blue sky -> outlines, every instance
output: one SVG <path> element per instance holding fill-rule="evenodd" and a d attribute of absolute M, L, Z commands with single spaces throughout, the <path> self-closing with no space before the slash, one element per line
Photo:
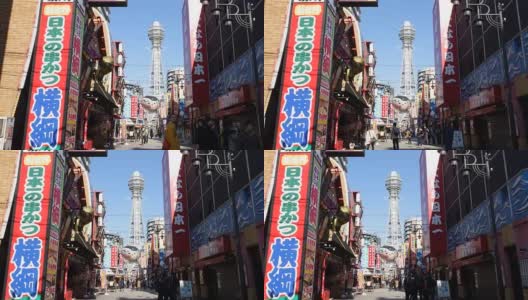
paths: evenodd
<path fill-rule="evenodd" d="M 132 150 L 128 151 L 108 151 L 108 157 L 92 158 L 91 163 L 90 177 L 92 189 L 104 192 L 104 197 L 106 204 L 106 212 L 105 223 L 107 231 L 119 234 L 128 241 L 131 210 L 131 202 L 130 198 L 131 194 L 128 188 L 128 181 L 133 172 L 137 170 L 143 175 L 145 181 L 144 186 L 142 209 L 144 229 L 145 231 L 147 220 L 153 217 L 164 217 L 163 206 L 162 157 L 164 151 L 157 151 L 153 150 L 143 151 Z"/>
<path fill-rule="evenodd" d="M 414 73 L 416 78 L 418 70 L 429 66 L 434 67 L 434 47 L 432 17 L 433 0 L 379 0 L 379 7 L 375 8 L 362 8 L 361 22 L 360 24 L 363 40 L 373 41 L 375 45 L 377 57 L 376 72 L 376 81 L 382 83 L 389 84 L 394 87 L 396 93 L 399 91 L 401 67 L 401 42 L 398 36 L 400 28 L 405 20 L 409 20 L 416 29 L 416 36 L 414 44 L 414 64 L 415 68 Z"/>
<path fill-rule="evenodd" d="M 182 22 L 181 15 L 183 0 L 128 0 L 128 7 L 119 7 L 111 8 L 110 23 L 111 34 L 112 40 L 119 40 L 124 42 L 126 60 L 125 73 L 127 80 L 141 85 L 145 87 L 149 85 L 150 63 L 151 59 L 150 42 L 147 35 L 148 29 L 155 20 L 159 21 L 165 30 L 165 38 L 162 44 L 162 57 L 163 73 L 165 74 L 169 68 L 183 65 L 183 55 Z"/>
<path fill-rule="evenodd" d="M 388 218 L 388 193 L 385 187 L 385 180 L 391 171 L 397 171 L 400 175 L 402 179 L 402 187 L 400 195 L 400 221 L 403 229 L 403 223 L 407 218 L 415 216 L 421 216 L 420 185 L 420 173 L 419 160 L 421 151 L 384 151 L 377 150 L 373 151 L 366 151 L 365 157 L 353 157 L 348 159 L 348 172 L 347 177 L 350 191 L 360 191 L 363 205 L 363 224 L 365 233 L 376 234 L 382 238 L 382 242 L 386 237 Z"/>

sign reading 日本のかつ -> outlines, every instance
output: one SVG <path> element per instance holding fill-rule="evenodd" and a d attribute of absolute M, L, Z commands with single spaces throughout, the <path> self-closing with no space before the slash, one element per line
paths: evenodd
<path fill-rule="evenodd" d="M 324 16 L 325 2 L 294 2 L 290 22 L 290 28 L 282 87 L 275 148 L 289 150 L 309 150 L 313 148 L 316 125 L 316 104 L 320 68 L 322 40 L 321 36 L 324 28 Z"/>
<path fill-rule="evenodd" d="M 272 204 L 270 232 L 268 244 L 266 270 L 264 282 L 265 290 L 265 299 L 299 299 L 302 287 L 301 270 L 304 263 L 303 258 L 303 242 L 307 227 L 306 217 L 308 206 L 310 169 L 312 160 L 312 153 L 300 152 L 296 153 L 284 152 L 279 154 L 277 175 L 274 187 L 274 195 Z"/>
<path fill-rule="evenodd" d="M 69 77 L 69 69 L 68 65 L 71 53 L 72 27 L 72 21 L 74 9 L 74 2 L 43 2 L 41 9 L 35 55 L 34 66 L 27 119 L 27 126 L 24 144 L 24 149 L 39 150 L 48 150 L 59 149 L 63 148 L 65 127 L 64 123 L 67 98 L 66 88 Z"/>
<path fill-rule="evenodd" d="M 46 271 L 44 267 L 48 235 L 50 203 L 52 195 L 54 162 L 56 153 L 52 152 L 35 153 L 31 152 L 23 152 L 22 156 L 18 179 L 15 205 L 14 210 L 14 221 L 8 250 L 7 271 L 5 279 L 3 299 L 44 299 Z M 53 265 L 53 261 L 47 263 Z"/>

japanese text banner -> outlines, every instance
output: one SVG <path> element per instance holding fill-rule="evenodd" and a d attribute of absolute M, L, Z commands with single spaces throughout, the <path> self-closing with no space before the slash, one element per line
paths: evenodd
<path fill-rule="evenodd" d="M 69 76 L 69 62 L 72 51 L 71 47 L 72 31 L 72 22 L 75 4 L 71 2 L 54 3 L 45 1 L 42 5 L 36 47 L 33 73 L 28 110 L 24 149 L 39 150 L 63 149 L 64 127 L 65 129 L 64 118 L 66 113 L 67 93 L 66 89 Z"/>
<path fill-rule="evenodd" d="M 12 233 L 8 250 L 7 273 L 5 277 L 4 294 L 2 299 L 35 299 L 39 297 L 44 300 L 45 266 L 46 261 L 45 256 L 47 245 L 48 221 L 53 182 L 52 182 L 55 158 L 55 152 L 24 152 L 22 155 L 17 185 Z"/>
<path fill-rule="evenodd" d="M 303 241 L 307 228 L 306 215 L 308 207 L 312 153 L 308 152 L 281 152 L 279 155 L 277 175 L 274 187 L 274 196 L 272 201 L 270 232 L 268 240 L 266 271 L 264 280 L 265 292 L 264 299 L 299 299 L 301 291 L 301 271 L 303 263 Z"/>
<path fill-rule="evenodd" d="M 290 22 L 290 31 L 286 50 L 285 69 L 283 77 L 275 148 L 287 150 L 311 150 L 313 146 L 317 123 L 315 125 L 318 84 L 319 79 L 321 75 L 319 69 L 322 50 L 322 34 L 324 27 L 325 2 L 314 3 L 308 2 L 294 2 Z"/>

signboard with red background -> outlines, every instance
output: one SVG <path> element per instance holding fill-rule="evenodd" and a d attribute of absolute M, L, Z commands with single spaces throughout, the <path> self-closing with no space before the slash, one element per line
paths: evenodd
<path fill-rule="evenodd" d="M 190 241 L 188 211 L 188 205 L 186 196 L 185 181 L 185 171 L 184 164 L 180 163 L 178 170 L 178 174 L 176 184 L 176 191 L 177 199 L 174 210 L 173 224 L 172 228 L 174 245 L 179 245 L 173 249 L 175 255 L 181 257 L 186 256 L 190 254 Z"/>
<path fill-rule="evenodd" d="M 375 266 L 376 250 L 375 246 L 368 246 L 368 267 L 370 268 L 374 268 Z"/>
<path fill-rule="evenodd" d="M 325 24 L 325 1 L 308 1 L 294 0 L 291 12 L 289 36 L 287 42 L 286 55 L 281 94 L 275 148 L 289 150 L 308 150 L 313 149 L 314 142 L 317 102 L 320 73 L 320 67 L 323 41 L 322 37 Z"/>
<path fill-rule="evenodd" d="M 131 110 L 130 114 L 131 118 L 137 118 L 138 114 L 138 96 L 132 96 L 130 97 L 131 101 Z"/>
<path fill-rule="evenodd" d="M 382 96 L 382 118 L 388 118 L 389 101 L 389 97 L 387 96 Z"/>
<path fill-rule="evenodd" d="M 436 80 L 436 106 L 439 107 L 444 103 L 451 107 L 458 105 L 460 96 L 460 83 L 457 40 L 456 21 L 456 15 L 455 8 L 450 1 L 436 0 L 433 9 L 433 22 L 434 34 L 435 56 L 435 68 L 437 73 Z"/>
<path fill-rule="evenodd" d="M 278 158 L 277 173 L 271 205 L 270 225 L 264 283 L 265 291 L 264 299 L 288 299 L 301 298 L 302 284 L 302 275 L 304 239 L 307 228 L 306 215 L 309 208 L 311 166 L 313 153 L 309 152 L 280 152 Z"/>
<path fill-rule="evenodd" d="M 436 257 L 445 254 L 447 250 L 447 234 L 443 185 L 443 181 L 442 164 L 443 156 L 436 151 L 422 151 L 420 162 L 421 170 L 421 190 L 422 220 L 422 226 L 424 234 L 423 241 L 423 253 L 424 257 L 429 255 Z"/>
<path fill-rule="evenodd" d="M 69 77 L 69 66 L 72 50 L 72 22 L 76 5 L 73 0 L 59 2 L 44 0 L 41 7 L 34 63 L 30 94 L 24 145 L 24 149 L 39 150 L 64 149 L 65 121 L 67 114 L 67 105 L 68 97 L 67 92 Z"/>
<path fill-rule="evenodd" d="M 46 263 L 53 269 L 53 262 L 47 261 L 46 256 L 49 242 L 48 240 L 50 223 L 58 222 L 55 217 L 50 221 L 50 209 L 52 209 L 52 197 L 60 197 L 60 193 L 55 195 L 54 186 L 55 152 L 23 152 L 21 157 L 14 211 L 13 226 L 9 240 L 8 257 L 3 295 L 2 299 L 19 299 L 36 298 L 45 299 L 46 288 L 44 279 L 47 278 Z"/>
<path fill-rule="evenodd" d="M 116 268 L 118 264 L 119 255 L 118 251 L 118 247 L 116 246 L 112 246 L 111 249 L 111 262 L 110 267 L 112 268 Z"/>
<path fill-rule="evenodd" d="M 205 11 L 206 7 L 201 4 L 200 1 L 190 0 L 185 0 L 183 6 L 182 14 L 183 18 L 183 31 L 184 49 L 188 49 L 184 55 L 185 63 L 185 85 L 186 99 L 194 104 L 198 106 L 209 105 L 209 80 L 208 67 L 207 42 L 205 16 Z"/>

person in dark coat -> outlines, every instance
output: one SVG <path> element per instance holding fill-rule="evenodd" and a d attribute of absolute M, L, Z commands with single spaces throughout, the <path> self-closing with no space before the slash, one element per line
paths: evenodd
<path fill-rule="evenodd" d="M 260 144 L 260 140 L 256 130 L 252 123 L 248 120 L 244 125 L 244 129 L 241 135 L 240 142 L 241 140 L 241 150 L 250 150 L 261 149 Z"/>

